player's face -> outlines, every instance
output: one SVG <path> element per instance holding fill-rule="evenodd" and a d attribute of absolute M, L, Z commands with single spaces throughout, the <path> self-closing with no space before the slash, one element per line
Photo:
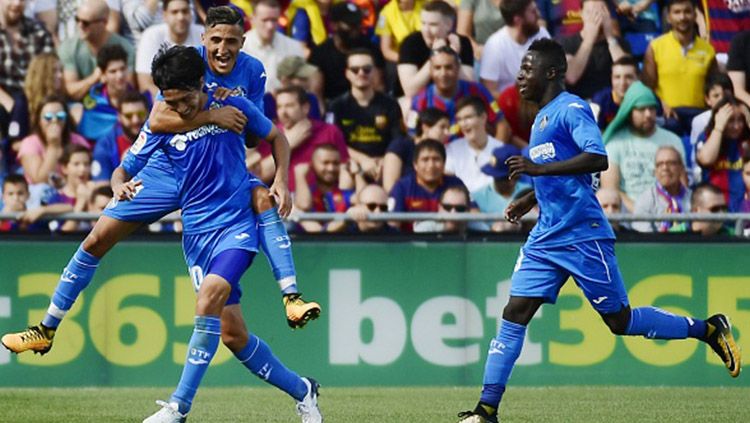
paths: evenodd
<path fill-rule="evenodd" d="M 171 32 L 177 35 L 182 36 L 188 33 L 192 17 L 189 2 L 187 1 L 173 1 L 168 4 L 167 8 L 164 12 L 164 19 Z"/>
<path fill-rule="evenodd" d="M 91 172 L 91 156 L 87 153 L 79 152 L 71 155 L 70 159 L 67 165 L 64 167 L 65 175 L 69 180 L 73 180 L 80 183 L 90 180 Z"/>
<path fill-rule="evenodd" d="M 279 120 L 285 128 L 290 128 L 303 119 L 306 115 L 302 106 L 299 102 L 296 95 L 289 93 L 281 93 L 276 97 L 278 121 Z"/>
<path fill-rule="evenodd" d="M 233 69 L 244 40 L 242 30 L 238 25 L 219 24 L 211 28 L 207 28 L 202 36 L 204 45 L 207 51 L 207 56 L 209 68 L 214 72 L 221 75 L 229 74 Z"/>
<path fill-rule="evenodd" d="M 445 163 L 443 158 L 438 152 L 430 150 L 422 150 L 419 156 L 414 163 L 415 172 L 418 179 L 424 183 L 431 184 L 439 182 L 444 177 L 444 167 Z"/>
<path fill-rule="evenodd" d="M 439 120 L 436 124 L 430 127 L 423 124 L 423 129 L 424 139 L 433 139 L 438 141 L 444 144 L 447 143 L 451 135 L 450 130 L 450 121 L 444 118 Z"/>
<path fill-rule="evenodd" d="M 456 121 L 465 137 L 470 140 L 475 140 L 480 136 L 485 134 L 486 122 L 486 113 L 476 113 L 474 106 L 468 106 L 459 110 L 456 114 Z"/>
<path fill-rule="evenodd" d="M 523 58 L 519 72 L 517 76 L 517 82 L 519 93 L 524 100 L 530 101 L 536 103 L 540 102 L 545 92 L 547 83 L 544 73 L 541 59 L 536 52 L 528 52 Z"/>
<path fill-rule="evenodd" d="M 146 106 L 142 102 L 138 101 L 139 102 L 131 102 L 120 104 L 120 110 L 118 114 L 118 120 L 123 128 L 124 131 L 132 140 L 137 136 L 147 117 L 148 113 Z"/>
<path fill-rule="evenodd" d="M 165 102 L 169 108 L 179 114 L 183 120 L 192 120 L 200 110 L 200 90 L 194 90 L 168 89 L 162 92 Z"/>
<path fill-rule="evenodd" d="M 25 185 L 20 183 L 4 183 L 3 190 L 2 199 L 5 210 L 11 212 L 16 212 L 25 211 L 25 204 L 29 197 L 29 192 Z"/>
<path fill-rule="evenodd" d="M 259 37 L 262 41 L 269 43 L 272 41 L 277 28 L 280 15 L 280 9 L 272 7 L 262 3 L 259 3 L 254 9 L 252 17 L 252 27 L 256 30 Z"/>
<path fill-rule="evenodd" d="M 637 74 L 634 66 L 626 65 L 617 65 L 612 68 L 611 82 L 612 89 L 620 98 L 624 97 L 625 93 L 632 83 L 637 80 Z"/>
<path fill-rule="evenodd" d="M 674 30 L 679 33 L 687 33 L 692 31 L 695 20 L 695 9 L 691 2 L 687 1 L 671 5 L 668 10 L 667 20 Z"/>
<path fill-rule="evenodd" d="M 458 82 L 459 68 L 459 64 L 456 56 L 448 53 L 437 53 L 431 57 L 431 78 L 437 89 L 442 92 L 452 92 L 455 88 Z"/>
<path fill-rule="evenodd" d="M 348 58 L 346 76 L 352 86 L 361 89 L 368 89 L 372 84 L 374 65 L 372 58 L 367 55 L 353 55 Z"/>
<path fill-rule="evenodd" d="M 340 155 L 337 151 L 326 149 L 319 149 L 314 152 L 312 163 L 312 168 L 314 173 L 319 181 L 329 186 L 333 186 L 338 185 L 339 174 L 341 165 Z"/>
<path fill-rule="evenodd" d="M 680 179 L 683 172 L 683 168 L 680 155 L 675 150 L 669 149 L 661 149 L 657 151 L 655 162 L 655 176 L 660 185 L 670 188 L 679 186 L 681 182 Z"/>
<path fill-rule="evenodd" d="M 646 106 L 648 107 L 634 108 L 631 113 L 631 129 L 640 135 L 647 136 L 651 135 L 655 129 L 656 125 L 656 106 Z"/>
<path fill-rule="evenodd" d="M 109 91 L 113 93 L 121 93 L 127 88 L 128 80 L 128 69 L 125 61 L 118 60 L 109 62 L 104 72 L 103 80 Z"/>

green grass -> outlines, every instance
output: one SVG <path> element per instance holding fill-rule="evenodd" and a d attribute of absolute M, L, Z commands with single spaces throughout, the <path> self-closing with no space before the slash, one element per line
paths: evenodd
<path fill-rule="evenodd" d="M 506 395 L 501 415 L 502 422 L 628 422 L 750 422 L 750 388 L 665 388 L 593 387 L 534 388 L 511 388 Z M 153 401 L 167 396 L 171 390 L 162 388 L 45 388 L 41 389 L 0 389 L 0 422 L 138 422 L 157 409 Z M 366 422 L 431 422 L 455 422 L 456 412 L 474 407 L 479 388 L 323 388 L 320 403 L 327 423 Z M 204 388 L 199 391 L 189 422 L 298 422 L 292 400 L 275 390 L 267 388 Z"/>

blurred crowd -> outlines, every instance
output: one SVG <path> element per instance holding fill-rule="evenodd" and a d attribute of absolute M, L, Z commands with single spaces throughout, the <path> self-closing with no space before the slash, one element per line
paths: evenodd
<path fill-rule="evenodd" d="M 0 0 L 0 149 L 1 211 L 20 213 L 20 219 L 0 220 L 0 231 L 86 231 L 92 222 L 54 220 L 54 216 L 74 211 L 99 213 L 113 196 L 108 179 L 139 134 L 158 92 L 150 75 L 151 61 L 162 44 L 200 45 L 207 8 L 229 4 L 245 16 L 244 52 L 262 60 L 268 76 L 263 110 L 285 134 L 292 148 L 289 180 L 296 212 L 349 212 L 354 222 L 303 221 L 289 224 L 299 232 L 410 232 L 521 231 L 523 227 L 505 222 L 424 221 L 398 224 L 366 221 L 368 214 L 388 212 L 502 213 L 508 203 L 533 187 L 527 178 L 509 180 L 505 159 L 525 153 L 537 108 L 520 97 L 514 80 L 524 53 L 533 40 L 552 37 L 562 44 L 568 57 L 567 90 L 587 100 L 602 131 L 610 168 L 601 174 L 597 197 L 607 213 L 750 212 L 750 0 L 583 0 L 281 0 Z M 735 227 L 721 223 L 663 221 L 616 225 L 618 231 L 731 234 Z M 275 170 L 268 143 L 247 151 L 247 169 L 269 184 Z M 151 226 L 152 231 L 180 231 L 180 224 Z"/>

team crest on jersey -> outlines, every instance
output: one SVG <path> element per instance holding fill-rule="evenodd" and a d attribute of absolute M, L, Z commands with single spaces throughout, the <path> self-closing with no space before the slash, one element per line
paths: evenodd
<path fill-rule="evenodd" d="M 231 90 L 229 95 L 235 97 L 246 97 L 246 93 L 244 87 L 239 86 L 232 89 Z M 218 88 L 222 86 L 215 82 L 210 82 L 205 84 L 205 88 L 209 91 L 214 91 Z M 227 86 L 223 88 L 228 88 Z"/>
<path fill-rule="evenodd" d="M 534 147 L 529 150 L 529 155 L 531 159 L 535 161 L 537 158 L 541 158 L 543 160 L 547 160 L 555 158 L 556 152 L 553 142 L 548 142 Z"/>
<path fill-rule="evenodd" d="M 136 140 L 132 145 L 130 149 L 130 152 L 135 155 L 137 155 L 142 149 L 144 147 L 147 140 L 147 136 L 145 132 L 141 131 L 138 136 Z"/>
<path fill-rule="evenodd" d="M 382 130 L 386 128 L 388 123 L 388 118 L 384 115 L 376 115 L 375 118 L 375 125 L 377 129 Z"/>
<path fill-rule="evenodd" d="M 545 129 L 548 124 L 548 116 L 546 115 L 544 115 L 541 120 L 539 127 L 539 131 L 541 132 Z"/>

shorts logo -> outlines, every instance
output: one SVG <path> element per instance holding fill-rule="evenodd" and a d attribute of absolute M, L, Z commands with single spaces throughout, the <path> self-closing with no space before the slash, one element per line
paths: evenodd
<path fill-rule="evenodd" d="M 241 240 L 249 238 L 251 236 L 248 234 L 243 232 L 243 233 L 240 234 L 235 236 L 234 238 L 238 240 Z"/>
<path fill-rule="evenodd" d="M 541 144 L 534 147 L 529 150 L 529 154 L 531 159 L 535 161 L 537 158 L 541 158 L 543 160 L 547 160 L 552 159 L 556 157 L 556 151 L 553 142 L 546 142 L 548 143 Z"/>
<path fill-rule="evenodd" d="M 609 297 L 606 296 L 602 296 L 592 300 L 593 303 L 597 305 L 601 304 L 604 301 Z"/>

